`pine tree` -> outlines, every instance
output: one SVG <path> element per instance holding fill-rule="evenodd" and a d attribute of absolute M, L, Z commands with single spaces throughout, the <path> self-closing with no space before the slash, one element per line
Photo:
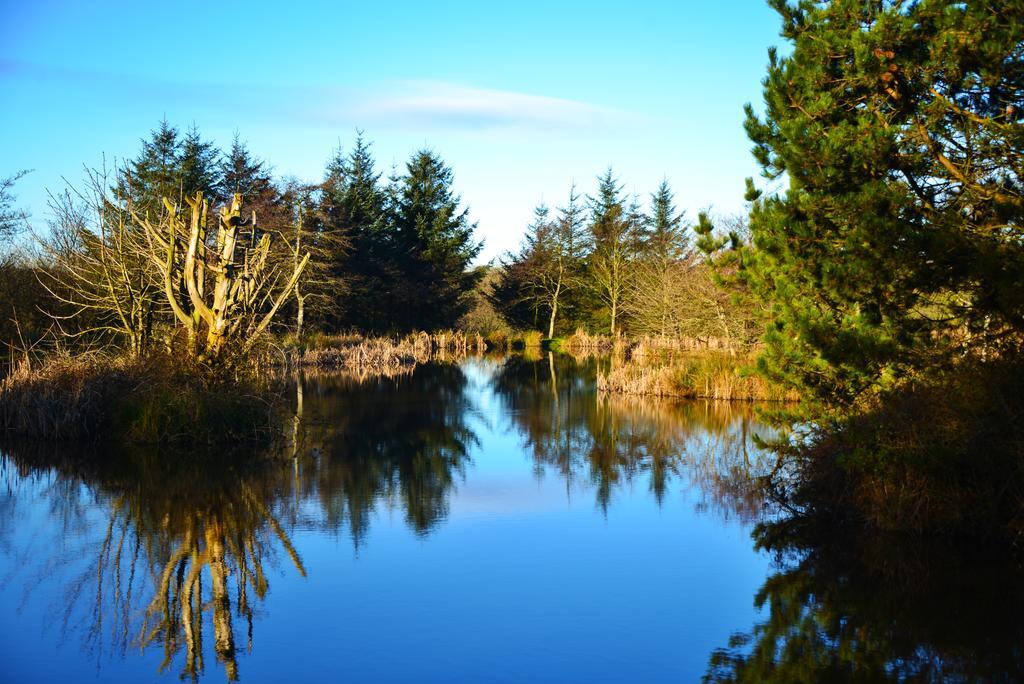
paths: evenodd
<path fill-rule="evenodd" d="M 550 319 L 552 330 L 561 290 L 560 283 L 556 283 L 559 273 L 557 261 L 558 251 L 556 228 L 551 219 L 549 209 L 543 202 L 534 208 L 533 219 L 527 227 L 523 243 L 518 253 L 506 257 L 502 262 L 499 276 L 490 295 L 492 302 L 508 324 L 515 328 L 540 328 L 542 320 Z"/>
<path fill-rule="evenodd" d="M 321 212 L 326 230 L 345 237 L 349 246 L 347 253 L 337 253 L 332 265 L 336 274 L 345 274 L 349 284 L 344 310 L 344 322 L 368 330 L 383 330 L 389 327 L 388 312 L 390 288 L 396 276 L 395 263 L 390 253 L 392 242 L 385 214 L 385 193 L 380 184 L 380 173 L 376 172 L 370 146 L 364 139 L 362 132 L 358 132 L 354 148 L 346 157 L 340 147 L 329 162 L 322 190 Z"/>
<path fill-rule="evenodd" d="M 639 227 L 642 223 L 642 216 L 635 201 L 627 205 L 622 193 L 622 188 L 614 174 L 610 167 L 599 179 L 597 196 L 590 198 L 591 219 L 590 224 L 591 251 L 589 257 L 589 273 L 592 286 L 603 306 L 595 313 L 597 319 L 607 323 L 610 334 L 614 336 L 620 331 L 620 316 L 631 276 L 631 269 L 639 244 Z"/>
<path fill-rule="evenodd" d="M 669 264 L 683 257 L 687 250 L 689 243 L 686 228 L 683 224 L 683 215 L 677 212 L 674 203 L 674 195 L 666 178 L 660 184 L 656 192 L 651 195 L 651 215 L 647 225 L 644 237 L 644 255 L 653 260 L 665 269 Z"/>
<path fill-rule="evenodd" d="M 182 140 L 177 163 L 181 197 L 191 197 L 201 191 L 207 197 L 213 195 L 220 183 L 220 172 L 217 162 L 220 152 L 212 142 L 202 140 L 200 133 L 196 127 L 192 126 Z"/>
<path fill-rule="evenodd" d="M 142 139 L 142 150 L 136 158 L 128 162 L 125 168 L 119 175 L 115 189 L 115 194 L 120 201 L 131 203 L 139 212 L 158 211 L 163 197 L 178 200 L 181 196 L 180 154 L 182 146 L 178 131 L 164 119 L 155 130 L 151 132 L 149 139 Z"/>
<path fill-rule="evenodd" d="M 393 219 L 397 249 L 394 253 L 403 279 L 396 293 L 396 326 L 400 328 L 430 330 L 454 325 L 469 306 L 471 292 L 480 274 L 469 270 L 469 265 L 483 246 L 472 237 L 476 226 L 468 220 L 468 209 L 460 208 L 461 200 L 452 190 L 453 172 L 432 150 L 422 150 L 413 154 L 400 181 Z"/>
<path fill-rule="evenodd" d="M 641 255 L 629 291 L 626 306 L 632 320 L 631 326 L 634 331 L 665 336 L 680 334 L 679 305 L 677 294 L 680 289 L 680 282 L 692 265 L 686 258 L 688 254 L 689 237 L 681 214 L 677 213 L 674 203 L 674 196 L 667 180 L 663 180 L 655 193 L 651 194 L 651 214 L 643 228 Z"/>
<path fill-rule="evenodd" d="M 556 228 L 564 269 L 562 288 L 559 305 L 561 319 L 565 328 L 570 330 L 582 324 L 586 309 L 584 300 L 586 293 L 583 286 L 585 280 L 586 262 L 589 246 L 586 221 L 586 211 L 574 182 L 570 187 L 567 203 L 558 209 Z"/>
<path fill-rule="evenodd" d="M 770 51 L 763 120 L 748 106 L 746 127 L 766 178 L 789 178 L 786 192 L 760 197 L 750 184 L 752 244 L 731 258 L 753 293 L 776 308 L 761 366 L 765 372 L 829 402 L 849 403 L 868 390 L 889 388 L 902 378 L 947 365 L 952 357 L 1017 354 L 1024 324 L 1024 122 L 1020 108 L 1024 98 L 1024 7 L 1019 3 L 953 3 L 942 0 L 909 2 L 841 0 L 819 3 L 770 0 L 794 49 L 787 57 Z"/>
<path fill-rule="evenodd" d="M 216 162 L 219 152 L 213 143 L 203 140 L 197 128 L 193 126 L 184 137 L 164 119 L 150 135 L 149 139 L 142 139 L 142 149 L 136 158 L 128 162 L 118 176 L 114 191 L 115 196 L 118 200 L 129 203 L 143 214 L 147 211 L 161 211 L 162 198 L 181 203 L 185 197 L 190 197 L 199 191 L 211 195 L 219 185 L 220 177 Z"/>
<path fill-rule="evenodd" d="M 581 322 L 577 317 L 582 307 L 581 284 L 583 280 L 587 242 L 585 212 L 574 184 L 566 205 L 558 209 L 557 215 L 552 218 L 550 209 L 543 203 L 536 207 L 520 250 L 502 260 L 500 273 L 488 299 L 513 328 L 546 328 L 548 337 L 553 338 L 559 329 L 564 330 Z"/>
<path fill-rule="evenodd" d="M 236 133 L 233 138 L 231 148 L 219 163 L 219 181 L 217 192 L 221 201 L 230 201 L 231 196 L 236 193 L 242 194 L 249 203 L 263 204 L 273 200 L 277 193 L 271 174 L 264 161 L 253 156 L 247 146 Z"/>
<path fill-rule="evenodd" d="M 293 331 L 300 336 L 309 325 L 327 331 L 336 331 L 340 308 L 348 297 L 350 282 L 348 274 L 337 269 L 338 259 L 348 251 L 348 244 L 343 234 L 326 228 L 320 211 L 322 187 L 319 183 L 312 185 L 286 178 L 282 183 L 280 204 L 288 209 L 288 217 L 279 232 L 287 249 L 286 257 L 294 269 L 305 254 L 309 255 L 308 263 L 295 284 L 293 301 L 288 304 L 284 314 L 294 322 Z"/>

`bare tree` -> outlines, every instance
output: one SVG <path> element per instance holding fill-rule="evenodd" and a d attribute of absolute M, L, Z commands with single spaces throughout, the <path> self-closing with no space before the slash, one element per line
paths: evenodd
<path fill-rule="evenodd" d="M 322 321 L 336 313 L 340 303 L 349 291 L 349 281 L 336 267 L 340 257 L 350 249 L 349 239 L 323 219 L 315 196 L 318 186 L 303 184 L 296 180 L 287 180 L 281 195 L 291 210 L 288 224 L 278 231 L 280 249 L 277 257 L 282 267 L 294 269 L 298 267 L 304 254 L 309 254 L 309 261 L 294 285 L 295 311 L 295 336 L 301 336 L 311 317 Z"/>
<path fill-rule="evenodd" d="M 21 170 L 8 177 L 0 179 L 0 244 L 13 240 L 21 231 L 25 229 L 27 216 L 25 212 L 15 207 L 15 197 L 12 191 L 14 184 L 30 172 L 29 170 Z"/>
<path fill-rule="evenodd" d="M 126 210 L 106 197 L 107 178 L 104 171 L 89 171 L 86 191 L 67 189 L 59 195 L 51 194 L 49 205 L 54 217 L 51 223 L 52 237 L 42 244 L 50 263 L 39 271 L 40 282 L 63 310 L 49 312 L 67 337 L 76 338 L 87 336 L 120 338 L 133 356 L 140 355 L 151 339 L 159 301 L 159 288 L 146 259 L 146 243 L 141 230 L 132 223 Z"/>
<path fill-rule="evenodd" d="M 202 357 L 217 357 L 231 341 L 242 351 L 248 350 L 270 323 L 286 299 L 291 296 L 309 258 L 308 252 L 286 271 L 268 261 L 271 242 L 270 232 L 258 232 L 255 213 L 244 220 L 241 215 L 242 197 L 235 193 L 229 206 L 222 207 L 217 218 L 217 227 L 214 235 L 208 235 L 208 203 L 201 192 L 186 200 L 189 221 L 186 225 L 183 208 L 164 198 L 165 214 L 156 226 L 147 218 L 132 214 L 134 220 L 146 230 L 149 259 L 160 274 L 166 299 L 175 317 L 187 330 L 191 351 Z M 200 342 L 200 334 L 205 331 L 205 339 Z"/>

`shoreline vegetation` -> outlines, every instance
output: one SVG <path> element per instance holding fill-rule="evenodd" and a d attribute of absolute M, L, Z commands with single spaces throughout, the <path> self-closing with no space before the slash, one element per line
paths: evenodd
<path fill-rule="evenodd" d="M 715 351 L 705 352 L 690 352 L 638 357 L 634 355 L 617 366 L 598 374 L 597 387 L 602 392 L 645 396 L 690 399 L 707 399 L 721 401 L 797 403 L 800 397 L 794 390 L 781 387 L 751 372 L 755 357 L 745 355 L 739 356 Z"/>
<path fill-rule="evenodd" d="M 278 381 L 293 372 L 345 371 L 362 378 L 389 377 L 409 372 L 425 362 L 456 363 L 471 355 L 521 353 L 536 360 L 549 351 L 579 358 L 594 356 L 613 358 L 613 370 L 598 373 L 597 386 L 600 392 L 665 397 L 745 401 L 780 401 L 759 378 L 739 376 L 738 369 L 750 358 L 731 355 L 714 348 L 718 343 L 692 340 L 642 339 L 638 341 L 588 334 L 580 329 L 568 338 L 544 341 L 536 330 L 484 335 L 453 330 L 430 333 L 423 332 L 400 336 L 369 336 L 355 333 L 331 335 L 315 334 L 256 345 L 245 361 L 217 369 L 157 351 L 140 358 L 114 352 L 52 353 L 32 362 L 25 356 L 0 382 L 0 433 L 11 436 L 60 441 L 118 436 L 129 443 L 215 443 L 225 441 L 269 441 L 283 423 Z"/>
<path fill-rule="evenodd" d="M 353 333 L 345 335 L 313 335 L 287 345 L 283 351 L 283 365 L 289 369 L 313 367 L 329 369 L 341 368 L 367 373 L 414 367 L 418 364 L 433 360 L 460 359 L 470 354 L 483 353 L 487 348 L 487 343 L 481 335 L 452 330 L 432 333 L 421 332 L 399 337 L 374 337 Z"/>
<path fill-rule="evenodd" d="M 683 215 L 667 180 L 643 198 L 607 168 L 587 195 L 571 184 L 558 207 L 536 206 L 519 249 L 489 264 L 473 266 L 482 246 L 450 169 L 433 149 L 415 150 L 402 170 L 383 176 L 360 132 L 351 150 L 330 155 L 321 182 L 276 179 L 237 137 L 224 154 L 194 128 L 183 134 L 164 120 L 123 167 L 88 171 L 85 187 L 52 194 L 49 229 L 33 245 L 0 250 L 0 336 L 14 361 L 0 393 L 3 430 L 51 437 L 119 431 L 127 438 L 210 441 L 246 439 L 267 434 L 266 407 L 275 403 L 268 369 L 286 365 L 395 374 L 427 358 L 450 358 L 492 350 L 610 356 L 598 379 L 604 393 L 777 402 L 778 419 L 800 427 L 775 447 L 780 463 L 764 482 L 779 513 L 826 527 L 843 519 L 868 528 L 1020 540 L 1024 532 L 1024 442 L 1020 434 L 1024 340 L 1024 148 L 1024 68 L 1020 68 L 1021 9 L 980 3 L 771 2 L 792 51 L 770 51 L 762 111 L 747 106 L 745 128 L 766 183 L 746 182 L 747 211 L 738 216 Z M 28 224 L 13 202 L 17 173 L 0 182 L 0 239 L 6 248 Z"/>
<path fill-rule="evenodd" d="M 755 373 L 756 350 L 732 348 L 728 340 L 720 338 L 642 337 L 633 340 L 621 334 L 614 337 L 590 334 L 578 329 L 571 337 L 550 341 L 549 348 L 576 356 L 591 354 L 610 356 L 610 367 L 598 371 L 597 386 L 598 392 L 664 398 L 751 402 L 799 402 L 799 393 L 768 381 Z"/>

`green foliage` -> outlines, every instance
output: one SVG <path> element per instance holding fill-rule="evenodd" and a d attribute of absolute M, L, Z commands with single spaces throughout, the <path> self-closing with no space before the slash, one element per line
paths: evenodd
<path fill-rule="evenodd" d="M 393 223 L 394 257 L 399 269 L 399 281 L 394 284 L 393 326 L 403 330 L 415 329 L 432 330 L 452 324 L 468 310 L 471 303 L 471 293 L 480 275 L 467 268 L 483 246 L 472 237 L 476 226 L 468 220 L 468 210 L 460 207 L 461 200 L 453 191 L 453 172 L 433 150 L 422 150 L 414 154 L 406 166 L 406 175 L 399 179 L 391 219 Z"/>
<path fill-rule="evenodd" d="M 348 296 L 341 310 L 343 318 L 328 321 L 329 327 L 339 327 L 343 322 L 365 330 L 383 330 L 389 328 L 386 297 L 396 270 L 389 257 L 391 246 L 385 210 L 386 196 L 380 182 L 380 173 L 376 172 L 370 148 L 360 132 L 351 151 L 346 157 L 339 148 L 328 164 L 319 207 L 322 233 L 343 236 L 349 242 L 349 250 L 335 254 L 329 260 L 329 268 L 336 277 L 345 277 L 348 287 Z"/>
<path fill-rule="evenodd" d="M 351 152 L 346 155 L 339 149 L 328 164 L 318 206 L 318 231 L 323 235 L 333 234 L 344 239 L 348 248 L 336 251 L 328 266 L 337 279 L 346 281 L 344 303 L 338 315 L 324 321 L 322 326 L 332 331 L 350 327 L 377 332 L 403 332 L 415 329 L 435 330 L 452 326 L 477 303 L 473 291 L 483 273 L 469 267 L 482 246 L 473 239 L 475 227 L 452 188 L 453 173 L 434 152 L 424 150 L 414 154 L 406 166 L 406 175 L 390 177 L 388 185 L 383 185 L 369 146 L 360 133 Z"/>
<path fill-rule="evenodd" d="M 149 139 L 142 139 L 142 149 L 136 158 L 129 161 L 118 177 L 114 190 L 118 200 L 129 203 L 140 213 L 159 212 L 164 196 L 180 203 L 197 192 L 209 193 L 220 185 L 220 175 L 217 161 L 220 153 L 213 144 L 202 139 L 197 129 L 191 128 L 183 138 L 177 129 L 165 120 L 150 135 Z"/>
<path fill-rule="evenodd" d="M 490 294 L 491 301 L 512 327 L 537 328 L 546 325 L 549 338 L 560 332 L 565 332 L 576 326 L 585 302 L 584 294 L 587 240 L 583 207 L 576 189 L 572 185 L 567 204 L 559 209 L 556 217 L 552 218 L 548 207 L 542 203 L 535 208 L 533 221 L 529 225 L 520 251 L 505 258 L 501 265 L 498 278 Z"/>
<path fill-rule="evenodd" d="M 194 125 L 187 132 L 181 142 L 178 164 L 178 173 L 182 197 L 194 196 L 196 192 L 211 193 L 224 181 L 218 162 L 221 153 L 212 142 L 202 140 L 198 130 Z M 236 137 L 236 147 L 238 142 Z"/>
<path fill-rule="evenodd" d="M 603 175 L 598 177 L 598 190 L 596 196 L 588 198 L 590 209 L 589 236 L 590 250 L 587 261 L 589 281 L 596 305 L 591 312 L 591 320 L 600 327 L 606 327 L 612 336 L 621 330 L 621 316 L 634 272 L 633 266 L 641 250 L 643 234 L 642 229 L 646 220 L 641 213 L 634 198 L 631 203 L 622 193 L 622 187 L 610 167 Z"/>
<path fill-rule="evenodd" d="M 229 151 L 218 164 L 217 195 L 221 201 L 229 201 L 235 193 L 241 194 L 254 204 L 261 204 L 274 197 L 277 191 L 265 162 L 253 156 L 246 145 L 236 133 Z"/>
<path fill-rule="evenodd" d="M 574 186 L 570 191 L 569 202 L 553 217 L 544 203 L 536 208 L 520 250 L 503 258 L 494 284 L 487 296 L 511 327 L 546 329 L 549 339 L 579 329 L 681 339 L 734 349 L 749 349 L 755 342 L 767 307 L 744 296 L 740 288 L 718 289 L 710 271 L 691 247 L 691 233 L 696 234 L 698 247 L 716 250 L 729 243 L 739 244 L 745 231 L 745 220 L 730 218 L 731 236 L 720 240 L 707 213 L 700 213 L 698 225 L 691 227 L 676 210 L 674 193 L 666 180 L 650 196 L 650 215 L 645 215 L 635 197 L 626 196 L 611 168 L 598 178 L 597 192 L 583 206 Z M 719 256 L 723 262 L 735 256 Z"/>
<path fill-rule="evenodd" d="M 662 267 L 682 258 L 688 250 L 689 240 L 686 227 L 683 223 L 683 214 L 677 213 L 674 203 L 674 195 L 667 180 L 663 180 L 655 193 L 651 194 L 651 214 L 644 232 L 644 255 Z"/>
<path fill-rule="evenodd" d="M 1024 323 L 1024 244 L 1020 225 L 1024 214 L 1024 129 L 1020 107 L 1024 97 L 1024 8 L 1019 3 L 883 2 L 840 0 L 824 3 L 771 1 L 783 20 L 783 36 L 794 43 L 793 53 L 783 58 L 772 50 L 764 89 L 766 108 L 762 119 L 748 105 L 746 128 L 767 179 L 787 178 L 788 191 L 760 197 L 750 188 L 752 242 L 734 257 L 735 273 L 756 297 L 774 307 L 760 368 L 768 375 L 833 404 L 847 405 L 868 391 L 883 390 L 916 373 L 939 367 L 964 354 L 1009 355 L 1017 352 Z M 704 248 L 716 247 L 704 233 Z"/>
<path fill-rule="evenodd" d="M 483 265 L 475 269 L 480 276 L 473 294 L 473 305 L 455 327 L 468 333 L 478 333 L 488 338 L 494 334 L 505 335 L 511 332 L 511 328 L 495 302 L 493 296 L 495 287 L 502 281 L 502 273 L 498 268 L 491 265 Z"/>

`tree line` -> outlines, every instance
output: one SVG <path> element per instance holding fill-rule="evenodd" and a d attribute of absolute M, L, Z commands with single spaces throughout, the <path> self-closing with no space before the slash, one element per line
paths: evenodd
<path fill-rule="evenodd" d="M 193 127 L 183 132 L 164 120 L 143 140 L 138 154 L 115 169 L 88 169 L 84 184 L 50 193 L 48 231 L 35 243 L 15 243 L 14 236 L 28 221 L 15 207 L 14 183 L 24 174 L 9 177 L 0 188 L 0 236 L 5 240 L 0 263 L 0 301 L 6 302 L 0 332 L 6 342 L 24 346 L 54 328 L 82 344 L 104 343 L 116 337 L 125 349 L 150 344 L 155 330 L 174 326 L 174 302 L 190 278 L 205 287 L 194 271 L 185 278 L 189 206 L 203 225 L 198 250 L 214 254 L 224 233 L 205 229 L 208 216 L 222 209 L 236 212 L 232 249 L 251 250 L 236 262 L 266 265 L 262 283 L 267 294 L 288 284 L 279 317 L 287 328 L 298 333 L 311 328 L 328 333 L 353 329 L 381 333 L 453 327 L 468 309 L 480 274 L 468 267 L 483 245 L 473 236 L 476 226 L 453 187 L 454 172 L 433 149 L 413 152 L 401 173 L 396 170 L 386 177 L 378 170 L 369 145 L 360 132 L 350 150 L 336 149 L 327 161 L 322 182 L 275 178 L 268 163 L 254 155 L 237 135 L 224 152 Z M 171 260 L 178 292 L 162 296 L 164 272 L 153 241 L 172 247 L 162 236 L 179 220 L 179 253 Z M 217 270 L 213 262 L 197 264 L 198 270 Z M 268 238 L 264 256 L 256 247 Z M 283 276 L 298 270 L 294 283 Z M 238 194 L 245 204 L 232 207 Z M 260 280 L 253 271 L 248 282 Z"/>
<path fill-rule="evenodd" d="M 520 250 L 504 257 L 485 295 L 510 326 L 545 330 L 549 338 L 581 328 L 608 333 L 703 339 L 716 338 L 733 347 L 751 343 L 759 332 L 760 319 L 753 311 L 736 306 L 729 293 L 717 286 L 714 274 L 696 245 L 702 231 L 712 230 L 709 215 L 702 211 L 693 224 L 675 206 L 675 194 L 665 179 L 651 195 L 645 211 L 636 195 L 628 195 L 611 168 L 598 177 L 595 194 L 583 197 L 573 184 L 563 205 L 553 210 L 543 203 L 536 207 Z M 723 221 L 742 231 L 744 219 L 727 217 Z"/>

